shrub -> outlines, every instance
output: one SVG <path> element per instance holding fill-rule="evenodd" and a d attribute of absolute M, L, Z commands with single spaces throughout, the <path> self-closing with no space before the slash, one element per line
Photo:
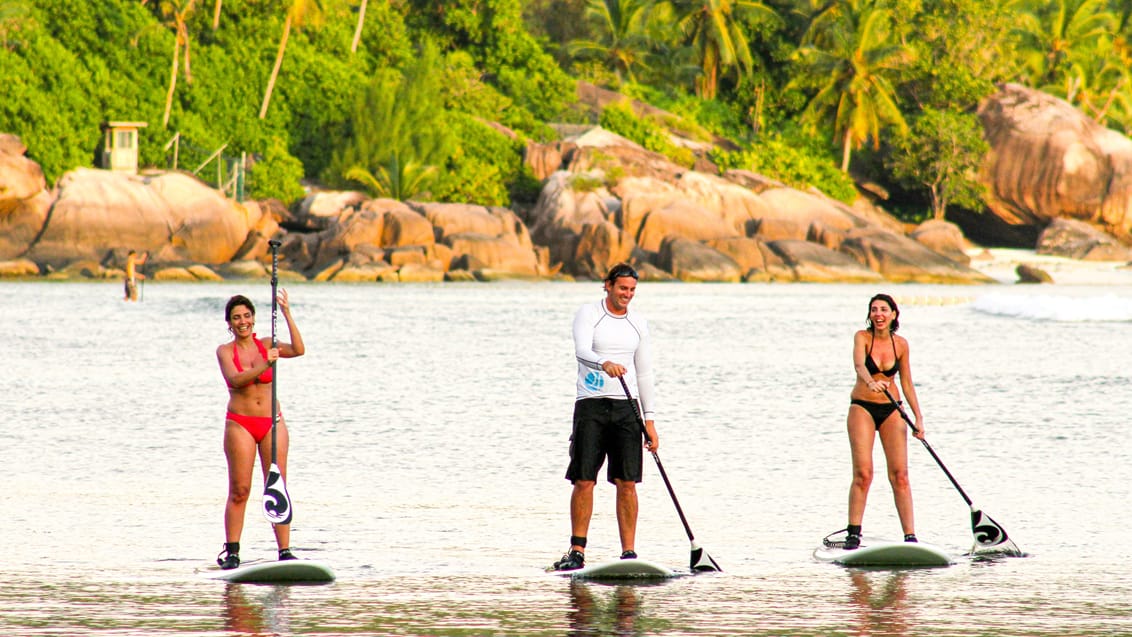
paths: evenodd
<path fill-rule="evenodd" d="M 695 158 L 691 151 L 672 142 L 667 129 L 650 118 L 638 116 L 626 102 L 606 106 L 601 115 L 599 122 L 602 127 L 639 144 L 647 149 L 664 155 L 677 164 L 689 168 L 694 164 Z"/>
<path fill-rule="evenodd" d="M 744 169 L 759 173 L 796 188 L 815 187 L 834 199 L 851 204 L 858 194 L 850 177 L 835 167 L 829 157 L 804 142 L 798 144 L 774 135 L 761 137 L 750 149 L 731 152 L 716 150 L 711 153 L 711 159 L 723 171 L 730 169 Z"/>

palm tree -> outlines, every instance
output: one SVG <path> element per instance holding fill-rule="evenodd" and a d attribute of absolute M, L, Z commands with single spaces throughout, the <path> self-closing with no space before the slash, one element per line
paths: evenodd
<path fill-rule="evenodd" d="M 360 42 L 363 27 L 367 8 L 368 0 L 361 0 L 358 13 L 358 19 L 351 47 L 351 54 L 355 53 Z"/>
<path fill-rule="evenodd" d="M 1065 71 L 1065 67 L 1080 62 L 1082 58 L 1093 53 L 1098 40 L 1110 38 L 1116 27 L 1116 18 L 1111 12 L 1105 11 L 1105 0 L 1055 0 L 1051 3 L 1036 2 L 1023 11 L 1017 31 L 1022 43 L 1022 54 L 1030 74 L 1029 81 L 1036 86 L 1048 86 L 1059 84 L 1059 75 Z"/>
<path fill-rule="evenodd" d="M 1085 64 L 1087 59 L 1096 56 L 1098 46 L 1111 41 L 1118 27 L 1118 18 L 1108 10 L 1106 0 L 1043 0 L 1032 2 L 1030 10 L 1022 13 L 1018 31 L 1021 41 L 1020 52 L 1024 59 L 1030 85 L 1057 93 L 1066 86 L 1069 67 L 1075 64 Z"/>
<path fill-rule="evenodd" d="M 379 72 L 358 95 L 351 121 L 351 136 L 335 153 L 328 171 L 330 179 L 357 182 L 374 195 L 402 200 L 426 193 L 454 152 L 455 137 L 451 127 L 446 125 L 440 74 L 441 63 L 437 47 L 426 40 L 415 60 L 401 73 L 391 70 Z"/>
<path fill-rule="evenodd" d="M 907 131 L 907 125 L 895 100 L 894 78 L 898 72 L 908 67 L 914 58 L 911 49 L 895 40 L 891 33 L 891 11 L 877 7 L 866 0 L 844 0 L 839 11 L 826 13 L 822 25 L 814 35 L 813 44 L 799 48 L 794 57 L 801 68 L 791 86 L 799 86 L 808 81 L 816 82 L 817 93 L 810 100 L 803 113 L 803 120 L 814 130 L 832 115 L 834 136 L 841 139 L 843 153 L 841 170 L 848 173 L 851 150 L 872 139 L 875 147 L 879 147 L 879 136 L 882 125 L 895 126 L 901 134 Z"/>
<path fill-rule="evenodd" d="M 635 82 L 634 67 L 647 68 L 644 62 L 649 42 L 644 30 L 649 11 L 652 7 L 654 0 L 589 0 L 585 14 L 600 36 L 600 40 L 575 40 L 569 44 L 570 54 L 580 58 L 596 58 L 602 60 L 614 73 L 619 84 L 626 80 Z"/>
<path fill-rule="evenodd" d="M 266 90 L 259 115 L 259 119 L 265 119 L 271 97 L 283 60 L 287 44 L 292 27 L 300 28 L 309 21 L 313 24 L 322 18 L 322 8 L 320 0 L 288 0 L 285 22 L 279 48 Z"/>
<path fill-rule="evenodd" d="M 754 65 L 742 20 L 747 12 L 756 11 L 769 16 L 775 16 L 774 11 L 760 2 L 749 0 L 669 0 L 686 43 L 693 48 L 701 74 L 696 81 L 696 94 L 705 99 L 715 99 L 721 74 L 733 69 L 739 72 L 749 72 Z"/>
<path fill-rule="evenodd" d="M 1129 89 L 1132 85 L 1132 52 L 1122 40 L 1122 35 L 1115 38 L 1099 38 L 1091 55 L 1078 56 L 1063 67 L 1059 74 L 1065 78 L 1065 99 L 1079 108 L 1104 126 L 1111 117 L 1127 127 L 1128 106 L 1132 105 Z"/>
<path fill-rule="evenodd" d="M 186 82 L 192 84 L 191 69 L 190 40 L 187 24 L 196 0 L 160 0 L 157 6 L 165 26 L 171 28 L 174 34 L 174 44 L 169 85 L 166 98 L 162 124 L 163 128 L 168 126 L 176 85 L 182 51 L 184 60 L 184 73 Z"/>

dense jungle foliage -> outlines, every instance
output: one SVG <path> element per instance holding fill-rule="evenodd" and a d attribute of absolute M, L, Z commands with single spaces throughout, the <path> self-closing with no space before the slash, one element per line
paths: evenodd
<path fill-rule="evenodd" d="M 893 192 L 895 207 L 909 219 L 943 215 L 949 205 L 979 208 L 980 189 L 971 178 L 986 148 L 973 113 L 998 82 L 1015 81 L 1066 99 L 1102 124 L 1127 133 L 1132 127 L 1132 0 L 486 0 L 0 0 L 0 131 L 18 134 L 51 183 L 75 167 L 97 165 L 105 121 L 143 121 L 140 162 L 147 167 L 197 169 L 203 178 L 224 181 L 237 157 L 251 157 L 247 195 L 292 201 L 303 194 L 302 182 L 365 189 L 377 196 L 506 205 L 530 203 L 539 188 L 521 161 L 526 142 L 554 140 L 554 123 L 598 123 L 688 166 L 695 158 L 669 134 L 701 141 L 722 137 L 733 143 L 709 157 L 721 168 L 748 168 L 795 185 L 813 185 L 844 201 L 854 196 L 853 180 L 868 180 Z M 576 104 L 576 79 L 586 80 L 662 108 L 668 117 L 639 117 L 624 103 L 594 115 Z"/>

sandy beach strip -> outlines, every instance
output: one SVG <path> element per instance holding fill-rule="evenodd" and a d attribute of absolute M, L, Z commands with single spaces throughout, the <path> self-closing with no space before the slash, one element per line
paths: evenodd
<path fill-rule="evenodd" d="M 1015 269 L 1020 265 L 1024 264 L 1040 269 L 1052 277 L 1054 284 L 1081 285 L 1132 285 L 1132 265 L 1125 261 L 1086 261 L 1038 254 L 1033 250 L 1006 248 L 974 248 L 966 252 L 972 258 L 969 266 L 1003 283 L 1015 283 L 1019 280 Z"/>

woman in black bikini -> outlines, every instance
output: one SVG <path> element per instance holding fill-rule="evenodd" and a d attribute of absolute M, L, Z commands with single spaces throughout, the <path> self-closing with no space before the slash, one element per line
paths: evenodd
<path fill-rule="evenodd" d="M 856 376 L 847 421 L 852 460 L 853 478 L 849 494 L 849 522 L 845 549 L 856 549 L 860 544 L 861 526 L 869 489 L 873 478 L 873 446 L 878 432 L 885 455 L 888 475 L 906 541 L 915 542 L 913 506 L 907 466 L 907 429 L 895 407 L 885 394 L 886 389 L 895 400 L 900 400 L 901 389 L 915 419 L 918 439 L 924 436 L 924 425 L 911 375 L 908 341 L 895 333 L 899 326 L 899 310 L 894 300 L 887 294 L 878 294 L 870 299 L 866 327 L 854 335 L 853 359 Z M 900 380 L 899 387 L 893 381 L 898 373 Z"/>

